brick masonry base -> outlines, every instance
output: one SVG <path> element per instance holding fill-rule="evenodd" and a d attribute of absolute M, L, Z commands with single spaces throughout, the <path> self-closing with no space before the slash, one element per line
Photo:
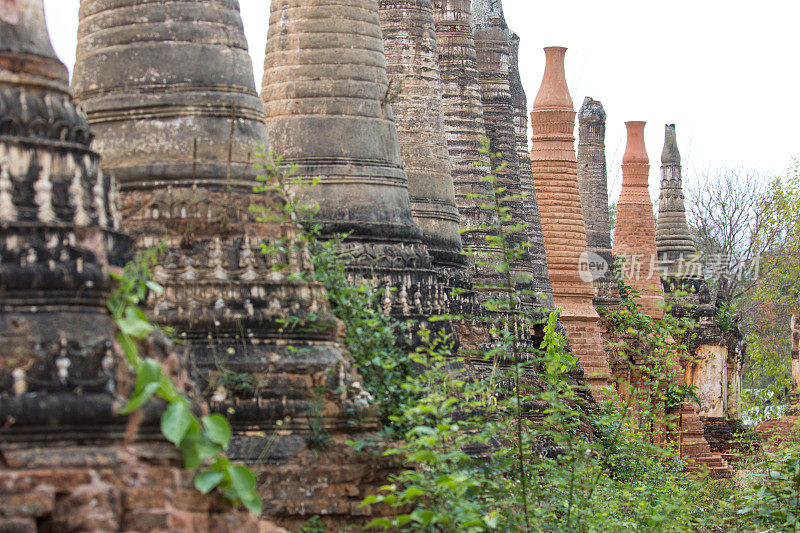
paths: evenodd
<path fill-rule="evenodd" d="M 581 317 L 562 315 L 561 320 L 563 324 L 571 350 L 577 356 L 584 371 L 584 377 L 595 398 L 601 398 L 600 390 L 611 385 L 609 362 L 604 347 L 602 332 L 597 319 L 589 319 Z"/>
<path fill-rule="evenodd" d="M 0 532 L 18 533 L 84 531 L 134 532 L 267 533 L 285 532 L 278 524 L 292 528 L 301 527 L 312 515 L 321 515 L 333 531 L 342 526 L 368 522 L 374 514 L 385 510 L 375 507 L 360 508 L 362 499 L 385 483 L 392 464 L 375 452 L 358 452 L 343 442 L 335 442 L 323 452 L 303 452 L 284 465 L 258 465 L 253 467 L 264 502 L 264 515 L 260 518 L 233 507 L 217 492 L 204 496 L 193 488 L 193 473 L 181 468 L 180 459 L 170 443 L 148 443 L 81 446 L 68 443 L 55 443 L 39 447 L 28 444 L 15 448 L 4 444 L 0 449 Z"/>

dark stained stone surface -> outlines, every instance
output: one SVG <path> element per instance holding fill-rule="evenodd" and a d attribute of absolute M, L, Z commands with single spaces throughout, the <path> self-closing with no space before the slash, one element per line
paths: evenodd
<path fill-rule="evenodd" d="M 596 293 L 594 299 L 595 306 L 599 308 L 613 307 L 621 302 L 618 285 L 614 275 L 608 206 L 607 172 L 605 150 L 605 135 L 606 113 L 600 101 L 586 97 L 578 113 L 579 127 L 579 138 L 577 154 L 578 168 L 578 180 L 587 238 L 587 257 Z"/>
<path fill-rule="evenodd" d="M 309 254 L 295 239 L 298 227 L 281 221 L 259 221 L 251 205 L 269 212 L 283 201 L 276 194 L 252 192 L 256 183 L 255 152 L 266 143 L 263 108 L 255 89 L 238 3 L 232 0 L 160 1 L 143 3 L 135 0 L 86 0 L 81 4 L 78 54 L 73 83 L 76 95 L 88 115 L 105 170 L 121 181 L 123 227 L 134 236 L 140 250 L 166 243 L 166 249 L 154 271 L 156 280 L 166 288 L 165 294 L 149 300 L 153 316 L 185 337 L 198 372 L 197 383 L 215 410 L 228 414 L 239 437 L 231 449 L 234 456 L 257 462 L 279 461 L 296 452 L 295 439 L 309 432 L 308 417 L 313 404 L 311 387 L 323 387 L 331 404 L 321 421 L 332 432 L 348 431 L 348 421 L 359 417 L 363 406 L 350 361 L 339 344 L 340 326 L 331 316 L 323 287 L 303 281 L 312 268 Z M 280 241 L 284 243 L 284 252 L 262 254 L 262 245 Z M 268 436 L 280 421 L 285 432 L 272 445 Z M 244 376 L 252 386 L 242 387 L 224 376 Z M 286 327 L 282 320 L 297 320 L 297 326 Z"/>
<path fill-rule="evenodd" d="M 29 443 L 85 438 L 102 439 L 120 437 L 127 419 L 115 415 L 118 355 L 114 343 L 114 329 L 104 303 L 112 288 L 106 271 L 111 266 L 120 266 L 129 256 L 130 242 L 116 232 L 115 184 L 98 170 L 98 155 L 89 149 L 91 138 L 85 116 L 74 107 L 69 94 L 66 68 L 57 59 L 48 39 L 41 0 L 21 0 L 5 5 L 0 15 L 0 236 L 0 382 L 0 443 L 6 445 L 19 440 Z"/>
<path fill-rule="evenodd" d="M 308 195 L 309 201 L 320 206 L 314 221 L 321 226 L 323 238 L 344 232 L 349 235 L 343 246 L 349 253 L 349 271 L 354 278 L 365 277 L 373 279 L 386 288 L 386 306 L 396 316 L 426 317 L 450 308 L 446 287 L 434 270 L 428 250 L 422 243 L 423 233 L 413 218 L 406 173 L 402 169 L 400 149 L 391 103 L 393 93 L 388 81 L 377 0 L 320 0 L 311 5 L 299 0 L 273 0 L 265 63 L 264 83 L 261 96 L 266 114 L 267 136 L 272 149 L 285 157 L 285 162 L 296 164 L 299 176 L 319 179 L 319 183 Z"/>
<path fill-rule="evenodd" d="M 478 69 L 486 131 L 493 152 L 499 153 L 507 166 L 498 171 L 498 184 L 507 189 L 507 194 L 518 195 L 522 193 L 522 181 L 520 171 L 520 162 L 517 146 L 517 134 L 514 121 L 515 115 L 510 85 L 511 35 L 505 20 L 501 0 L 473 0 L 471 24 L 474 34 Z M 514 264 L 515 274 L 520 280 L 519 286 L 525 290 L 536 291 L 541 294 L 529 302 L 532 306 L 547 309 L 553 309 L 552 296 L 540 227 L 537 223 L 537 217 L 532 214 L 534 197 L 528 199 L 527 212 L 521 200 L 506 201 L 506 206 L 511 209 L 512 217 L 511 224 L 526 222 L 531 225 L 516 236 L 519 241 L 532 243 L 525 255 Z"/>
<path fill-rule="evenodd" d="M 677 145 L 675 125 L 665 125 L 665 142 L 661 159 L 661 189 L 659 203 L 658 224 L 656 230 L 656 239 L 660 265 L 664 269 L 667 278 L 684 277 L 697 277 L 697 273 L 688 272 L 686 266 L 681 264 L 691 262 L 696 251 L 687 222 L 685 210 L 682 177 L 681 157 Z"/>
<path fill-rule="evenodd" d="M 466 267 L 466 258 L 462 253 L 458 210 L 455 203 L 455 195 L 445 131 L 439 71 L 439 55 L 436 38 L 433 8 L 430 0 L 379 0 L 379 6 L 394 117 L 397 127 L 403 166 L 407 176 L 412 212 L 423 233 L 423 242 L 427 247 L 435 266 L 441 269 Z"/>

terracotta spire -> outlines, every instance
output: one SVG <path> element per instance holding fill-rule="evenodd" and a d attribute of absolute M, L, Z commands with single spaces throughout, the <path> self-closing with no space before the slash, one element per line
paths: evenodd
<path fill-rule="evenodd" d="M 423 232 L 423 242 L 427 247 L 435 266 L 440 270 L 466 268 L 466 257 L 462 252 L 461 237 L 459 233 L 459 214 L 455 202 L 455 193 L 451 174 L 440 88 L 438 51 L 433 10 L 431 0 L 379 0 L 379 6 L 394 118 L 397 127 L 403 166 L 407 176 L 412 213 Z"/>
<path fill-rule="evenodd" d="M 626 149 L 622 162 L 623 181 L 621 194 L 617 206 L 617 215 L 613 247 L 613 253 L 623 261 L 622 276 L 625 283 L 637 292 L 641 302 L 643 312 L 655 318 L 663 317 L 664 298 L 661 283 L 655 236 L 655 226 L 653 218 L 653 208 L 648 186 L 649 170 L 649 161 L 644 142 L 644 134 L 645 122 L 626 122 L 628 136 Z"/>
<path fill-rule="evenodd" d="M 497 172 L 499 185 L 506 188 L 507 194 L 518 195 L 522 193 L 522 185 L 510 81 L 511 45 L 511 34 L 506 23 L 501 0 L 473 0 L 471 23 L 475 38 L 479 77 L 487 136 L 493 152 L 499 153 L 506 166 Z M 542 296 L 531 300 L 530 305 L 544 309 L 552 309 L 552 302 L 542 239 L 535 215 L 531 214 L 528 221 L 522 200 L 513 200 L 505 203 L 511 210 L 512 224 L 527 222 L 530 226 L 517 235 L 519 241 L 532 243 L 527 252 L 513 267 L 521 281 L 521 288 L 539 292 Z M 527 207 L 531 208 L 536 198 L 530 198 Z"/>
<path fill-rule="evenodd" d="M 618 284 L 614 274 L 608 205 L 607 174 L 605 148 L 606 113 L 601 103 L 587 96 L 578 112 L 579 122 L 579 138 L 577 155 L 578 167 L 578 180 L 587 236 L 587 258 L 588 271 L 592 276 L 596 293 L 594 299 L 595 306 L 599 308 L 611 307 L 620 304 Z"/>
<path fill-rule="evenodd" d="M 121 438 L 127 418 L 115 415 L 118 391 L 117 368 L 122 356 L 115 351 L 115 331 L 105 305 L 111 289 L 107 272 L 109 265 L 120 266 L 127 258 L 131 243 L 116 232 L 115 189 L 113 182 L 98 171 L 98 155 L 90 149 L 91 136 L 86 118 L 71 101 L 66 68 L 56 57 L 47 34 L 42 0 L 3 2 L 0 12 L 0 225 L 2 236 L 0 251 L 0 365 L 0 419 L 7 424 L 2 430 L 4 443 Z"/>
<path fill-rule="evenodd" d="M 320 0 L 312 6 L 301 0 L 272 0 L 262 97 L 266 115 L 267 136 L 274 153 L 284 156 L 284 162 L 296 164 L 298 176 L 319 179 L 319 184 L 310 191 L 309 200 L 320 207 L 314 221 L 321 226 L 323 238 L 343 233 L 350 235 L 344 245 L 350 252 L 349 271 L 352 275 L 373 278 L 387 287 L 386 295 L 394 315 L 423 317 L 442 312 L 447 308 L 447 292 L 438 284 L 429 253 L 422 243 L 423 233 L 412 216 L 407 177 L 402 168 L 399 144 L 391 103 L 394 93 L 388 82 L 377 0 Z"/>
<path fill-rule="evenodd" d="M 677 145 L 675 125 L 665 125 L 665 142 L 661 159 L 661 190 L 659 204 L 658 224 L 656 230 L 656 240 L 660 265 L 664 270 L 666 278 L 696 277 L 701 273 L 692 271 L 686 266 L 696 251 L 687 223 L 685 210 L 681 171 L 681 157 Z"/>
<path fill-rule="evenodd" d="M 238 3 L 213 1 L 141 3 L 137 0 L 84 0 L 81 5 L 77 61 L 74 77 L 74 91 L 87 112 L 106 171 L 122 181 L 123 227 L 133 235 L 140 250 L 166 242 L 166 250 L 154 271 L 156 280 L 166 288 L 165 296 L 151 298 L 153 317 L 183 335 L 200 372 L 199 382 L 215 409 L 230 417 L 237 438 L 230 452 L 235 457 L 263 460 L 293 454 L 309 425 L 303 421 L 312 405 L 309 383 L 316 376 L 329 376 L 317 384 L 328 392 L 331 402 L 322 422 L 330 428 L 341 428 L 341 417 L 352 417 L 353 399 L 332 395 L 340 375 L 351 381 L 350 366 L 337 342 L 339 325 L 330 315 L 323 287 L 306 281 L 311 268 L 307 251 L 292 242 L 298 228 L 280 221 L 260 221 L 251 206 L 269 211 L 282 201 L 277 195 L 252 192 L 256 182 L 255 150 L 266 142 L 262 106 L 255 89 Z M 223 377 L 227 371 L 242 374 L 269 387 L 234 387 Z M 287 239 L 285 254 L 262 254 L 262 244 L 274 243 L 277 238 Z M 273 434 L 277 422 L 288 416 L 292 420 L 274 444 L 257 432 Z M 301 329 L 287 328 L 280 320 L 300 318 Z M 298 350 L 303 353 L 303 368 L 298 369 Z"/>
<path fill-rule="evenodd" d="M 564 60 L 567 48 L 545 47 L 546 63 L 544 77 L 531 114 L 533 133 L 531 160 L 541 218 L 550 276 L 556 306 L 563 310 L 561 318 L 571 347 L 584 369 L 588 382 L 595 390 L 609 384 L 610 371 L 603 347 L 598 315 L 593 305 L 594 287 L 579 270 L 581 258 L 587 248 L 586 233 L 580 199 L 577 175 L 577 164 L 573 137 L 575 114 L 566 81 Z"/>

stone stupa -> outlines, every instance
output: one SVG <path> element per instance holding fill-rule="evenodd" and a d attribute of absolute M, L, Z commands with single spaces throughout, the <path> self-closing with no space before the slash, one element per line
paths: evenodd
<path fill-rule="evenodd" d="M 324 287 L 308 280 L 313 268 L 307 250 L 294 239 L 300 229 L 288 220 L 267 216 L 284 201 L 274 192 L 256 193 L 256 152 L 266 144 L 263 108 L 257 94 L 238 4 L 211 0 L 143 2 L 135 0 L 84 0 L 81 6 L 77 58 L 73 83 L 76 97 L 86 111 L 106 173 L 121 182 L 123 228 L 134 237 L 139 250 L 167 244 L 154 270 L 155 280 L 165 287 L 165 295 L 150 298 L 152 316 L 184 338 L 198 371 L 197 384 L 213 409 L 229 417 L 236 436 L 229 454 L 252 463 L 282 463 L 306 449 L 312 418 L 334 436 L 376 426 L 368 414 L 355 426 L 363 410 L 351 362 L 339 343 L 342 328 L 329 312 Z M 319 392 L 323 390 L 324 416 L 313 415 Z M 282 243 L 283 252 L 264 253 L 261 246 Z"/>
<path fill-rule="evenodd" d="M 436 35 L 439 59 L 440 79 L 445 131 L 456 201 L 459 210 L 463 247 L 475 253 L 485 254 L 491 250 L 485 239 L 488 227 L 497 223 L 494 212 L 482 208 L 483 201 L 469 195 L 488 195 L 491 191 L 487 184 L 481 180 L 485 175 L 485 167 L 488 163 L 488 156 L 480 153 L 482 137 L 486 136 L 476 58 L 475 43 L 470 23 L 471 11 L 471 0 L 433 0 Z M 488 281 L 497 276 L 493 269 L 477 265 L 475 259 L 471 258 L 470 275 L 479 283 Z"/>
<path fill-rule="evenodd" d="M 99 157 L 90 147 L 92 137 L 85 115 L 76 108 L 70 96 L 67 69 L 55 55 L 46 30 L 42 0 L 27 0 L 6 4 L 0 14 L 0 228 L 0 337 L 3 347 L 0 358 L 0 451 L 13 464 L 14 442 L 52 444 L 62 441 L 107 441 L 122 438 L 128 418 L 115 415 L 118 371 L 122 357 L 115 347 L 115 331 L 105 303 L 113 287 L 108 274 L 109 267 L 121 267 L 130 257 L 130 241 L 117 233 L 118 221 L 115 205 L 116 189 L 111 178 L 98 170 Z"/>
<path fill-rule="evenodd" d="M 497 171 L 498 186 L 505 188 L 505 195 L 520 195 L 523 191 L 513 102 L 510 77 L 511 69 L 512 35 L 506 23 L 501 0 L 473 0 L 471 23 L 474 32 L 479 78 L 487 136 L 493 153 L 498 153 L 505 166 Z M 541 318 L 553 308 L 541 230 L 535 215 L 529 212 L 535 205 L 535 195 L 526 200 L 518 199 L 505 201 L 503 206 L 510 209 L 511 218 L 510 225 L 527 223 L 527 227 L 512 235 L 515 243 L 529 243 L 523 256 L 512 265 L 520 289 L 536 294 L 528 294 L 526 303 Z"/>
<path fill-rule="evenodd" d="M 661 186 L 659 204 L 658 224 L 656 230 L 656 239 L 659 263 L 663 270 L 665 279 L 680 278 L 699 278 L 701 273 L 692 270 L 690 264 L 697 252 L 687 222 L 683 192 L 681 158 L 677 143 L 675 124 L 665 125 L 665 142 L 661 157 Z"/>
<path fill-rule="evenodd" d="M 545 295 L 546 308 L 552 310 L 555 306 L 553 299 L 553 291 L 547 266 L 547 260 L 542 231 L 541 221 L 532 170 L 528 131 L 529 120 L 527 96 L 520 76 L 519 65 L 519 36 L 512 34 L 510 50 L 511 56 L 509 76 L 511 97 L 514 116 L 514 122 L 517 152 L 519 160 L 519 171 L 522 191 L 526 196 L 523 200 L 523 208 L 524 220 L 528 225 L 527 240 L 532 244 L 529 249 L 534 270 L 535 290 Z"/>
<path fill-rule="evenodd" d="M 267 137 L 272 151 L 284 157 L 284 163 L 296 165 L 298 176 L 319 181 L 309 192 L 306 201 L 320 207 L 313 221 L 320 226 L 322 239 L 341 234 L 348 235 L 342 246 L 347 252 L 348 271 L 354 279 L 370 279 L 385 288 L 385 306 L 396 317 L 421 319 L 450 309 L 449 294 L 434 270 L 429 251 L 423 243 L 424 234 L 413 218 L 407 176 L 402 167 L 400 147 L 391 104 L 393 93 L 388 81 L 377 0 L 322 0 L 311 5 L 301 0 L 273 0 L 271 11 L 261 98 L 266 112 Z M 457 250 L 451 232 L 444 232 L 449 236 L 452 251 Z"/>
<path fill-rule="evenodd" d="M 229 506 L 218 492 L 203 496 L 192 487 L 193 473 L 184 469 L 179 451 L 160 434 L 159 421 L 165 403 L 152 399 L 131 416 L 118 415 L 136 380 L 115 341 L 116 330 L 105 304 L 114 286 L 108 274 L 130 259 L 131 241 L 117 233 L 116 189 L 112 179 L 98 170 L 99 155 L 90 148 L 92 138 L 87 118 L 71 101 L 66 67 L 58 60 L 48 38 L 42 0 L 0 1 L 0 240 L 0 517 L 0 531 L 148 531 L 156 529 L 180 532 L 214 533 L 271 531 L 272 524 Z M 179 355 L 155 335 L 141 342 L 141 354 L 158 360 L 181 391 L 185 374 L 171 360 Z"/>
<path fill-rule="evenodd" d="M 605 145 L 606 113 L 600 101 L 586 97 L 578 113 L 579 125 L 579 138 L 577 154 L 578 168 L 578 180 L 586 230 L 588 246 L 586 260 L 588 271 L 592 276 L 595 289 L 594 305 L 599 309 L 612 308 L 620 304 L 619 287 L 615 276 L 608 205 L 608 190 Z"/>
<path fill-rule="evenodd" d="M 447 277 L 463 277 L 467 259 L 462 250 L 459 213 L 456 203 L 444 122 L 439 72 L 439 55 L 436 37 L 433 8 L 430 0 L 379 0 L 379 6 L 394 120 L 397 126 L 403 168 L 408 178 L 408 187 L 412 212 L 417 223 L 423 231 L 423 241 L 429 252 L 435 268 Z"/>

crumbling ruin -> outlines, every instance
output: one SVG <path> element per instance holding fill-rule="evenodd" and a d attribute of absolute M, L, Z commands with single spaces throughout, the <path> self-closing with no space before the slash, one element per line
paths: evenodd
<path fill-rule="evenodd" d="M 183 470 L 178 452 L 159 435 L 158 422 L 163 405 L 151 400 L 140 413 L 128 417 L 117 414 L 134 383 L 114 338 L 115 330 L 105 304 L 112 288 L 109 271 L 128 259 L 131 242 L 119 234 L 114 181 L 98 169 L 99 156 L 89 148 L 92 136 L 85 116 L 71 102 L 66 69 L 54 55 L 46 30 L 42 0 L 21 0 L 0 12 L 0 220 L 3 238 L 0 250 L 0 421 L 0 530 L 19 532 L 48 531 L 141 531 L 158 529 L 176 531 L 278 531 L 244 511 L 234 512 L 216 495 L 204 497 L 193 488 L 192 474 Z M 150 342 L 147 355 L 160 359 L 169 367 L 177 358 Z"/>
<path fill-rule="evenodd" d="M 359 391 L 349 385 L 356 382 L 350 362 L 339 344 L 340 325 L 328 312 L 324 288 L 306 280 L 312 268 L 307 250 L 292 243 L 298 229 L 287 221 L 271 221 L 251 205 L 267 213 L 282 201 L 275 193 L 256 193 L 255 149 L 266 144 L 262 107 L 255 90 L 250 59 L 237 6 L 208 1 L 195 2 L 190 8 L 178 2 L 141 4 L 135 0 L 118 1 L 111 6 L 104 0 L 84 0 L 81 10 L 78 56 L 72 85 L 97 137 L 94 145 L 103 157 L 102 169 L 120 182 L 122 226 L 133 237 L 139 250 L 166 244 L 154 272 L 154 280 L 165 287 L 165 294 L 149 299 L 154 319 L 172 328 L 187 343 L 201 394 L 217 412 L 227 415 L 237 435 L 229 455 L 253 463 L 281 463 L 304 449 L 314 389 L 321 387 L 328 393 L 324 426 L 335 433 L 352 428 L 353 413 L 359 412 Z M 285 239 L 283 253 L 263 253 L 262 246 Z M 145 18 L 148 31 L 132 32 Z M 363 422 L 368 429 L 377 425 L 368 415 Z M 282 321 L 291 317 L 300 321 L 287 327 Z M 198 24 L 198 20 L 225 24 Z"/>
<path fill-rule="evenodd" d="M 423 233 L 423 242 L 431 255 L 434 266 L 449 277 L 446 271 L 452 271 L 452 276 L 459 277 L 466 266 L 466 256 L 462 253 L 459 212 L 455 202 L 455 194 L 445 131 L 439 73 L 439 54 L 436 39 L 434 15 L 431 0 L 381 0 L 379 4 L 389 83 L 390 100 L 397 129 L 403 168 L 408 178 L 408 187 L 412 212 Z"/>
<path fill-rule="evenodd" d="M 640 121 L 626 122 L 628 136 L 626 148 L 622 161 L 623 183 L 618 203 L 613 246 L 613 255 L 621 260 L 621 278 L 636 293 L 642 305 L 642 311 L 653 318 L 658 319 L 664 317 L 664 299 L 661 284 L 653 217 L 653 207 L 649 191 L 649 161 L 644 142 L 644 133 L 645 123 Z"/>
<path fill-rule="evenodd" d="M 594 305 L 598 310 L 613 308 L 620 304 L 620 295 L 612 253 L 608 195 L 608 188 L 605 146 L 606 114 L 601 102 L 590 97 L 586 97 L 578 113 L 579 127 L 579 138 L 577 151 L 578 169 L 578 180 L 587 238 L 587 248 L 585 258 L 586 272 L 591 275 L 595 289 Z"/>
<path fill-rule="evenodd" d="M 249 464 L 257 476 L 267 518 L 295 527 L 310 515 L 326 514 L 331 524 L 353 523 L 376 511 L 359 503 L 384 481 L 392 463 L 349 448 L 347 439 L 371 435 L 378 427 L 374 409 L 342 344 L 342 325 L 331 315 L 325 289 L 313 280 L 313 264 L 295 223 L 279 215 L 285 199 L 258 180 L 255 166 L 270 149 L 297 167 L 296 175 L 321 182 L 308 193 L 325 240 L 344 232 L 350 276 L 379 283 L 387 314 L 418 321 L 446 312 L 480 315 L 452 325 L 463 345 L 479 351 L 493 342 L 481 315 L 479 286 L 497 282 L 497 272 L 464 253 L 490 251 L 484 239 L 496 217 L 470 194 L 489 194 L 480 142 L 484 135 L 507 164 L 500 172 L 500 184 L 527 197 L 511 202 L 513 221 L 529 225 L 518 239 L 529 243 L 528 253 L 514 267 L 530 297 L 522 303 L 539 317 L 559 306 L 566 336 L 595 394 L 611 382 L 596 308 L 612 308 L 621 301 L 612 269 L 604 147 L 605 112 L 599 102 L 587 98 L 581 110 L 578 155 L 574 148 L 574 107 L 566 85 L 563 48 L 547 48 L 545 75 L 532 112 L 533 144 L 529 152 L 527 100 L 519 71 L 519 37 L 509 31 L 500 0 L 272 0 L 262 94 L 258 96 L 237 1 L 82 0 L 73 90 L 82 112 L 70 100 L 66 69 L 56 59 L 46 34 L 41 0 L 18 0 L 2 4 L 0 23 L 0 336 L 4 346 L 0 363 L 0 531 L 77 530 L 271 531 L 272 525 L 234 510 L 219 497 L 197 494 L 175 451 L 159 434 L 160 403 L 151 401 L 140 415 L 128 418 L 117 414 L 132 384 L 104 304 L 113 286 L 107 274 L 132 258 L 132 251 L 164 246 L 153 274 L 166 293 L 149 295 L 150 318 L 175 330 L 182 345 L 151 337 L 142 348 L 164 364 L 199 406 L 229 417 L 235 433 L 230 455 Z M 715 308 L 700 277 L 679 270 L 693 250 L 686 225 L 674 128 L 667 128 L 658 232 L 653 229 L 641 123 L 631 123 L 614 254 L 645 258 L 646 280 L 625 280 L 639 290 L 648 313 L 657 319 L 664 292 L 691 289 L 672 309 L 701 321 L 696 360 L 687 366 L 686 381 L 700 387 L 704 420 L 737 416 L 734 395 L 739 345 L 714 326 Z M 723 476 L 731 469 L 709 446 L 696 407 L 683 404 L 682 452 Z M 311 443 L 319 430 L 331 438 L 325 456 L 318 456 Z M 591 269 L 592 252 L 609 267 L 598 276 Z M 538 332 L 526 331 L 524 341 L 538 340 Z"/>
<path fill-rule="evenodd" d="M 344 247 L 351 253 L 348 262 L 353 275 L 377 280 L 386 287 L 387 305 L 395 316 L 422 318 L 449 310 L 449 295 L 437 276 L 421 230 L 414 219 L 391 106 L 392 92 L 388 82 L 377 0 L 340 2 L 326 0 L 311 6 L 302 1 L 275 0 L 272 4 L 262 93 L 270 148 L 285 157 L 284 162 L 296 165 L 298 175 L 320 181 L 308 193 L 308 201 L 320 205 L 313 222 L 320 226 L 324 239 L 347 233 Z"/>
<path fill-rule="evenodd" d="M 505 163 L 503 167 L 496 169 L 498 186 L 503 187 L 508 195 L 522 195 L 523 188 L 511 85 L 511 33 L 506 23 L 501 0 L 473 0 L 471 23 L 475 40 L 478 74 L 486 131 L 492 153 L 499 154 L 500 158 L 495 164 Z M 527 211 L 522 198 L 504 201 L 504 206 L 510 209 L 512 225 L 526 222 L 527 226 L 513 235 L 514 241 L 529 243 L 525 255 L 512 265 L 520 289 L 537 293 L 528 295 L 528 305 L 540 316 L 552 309 L 551 286 L 548 275 L 541 229 L 538 223 L 534 195 L 527 198 Z"/>

